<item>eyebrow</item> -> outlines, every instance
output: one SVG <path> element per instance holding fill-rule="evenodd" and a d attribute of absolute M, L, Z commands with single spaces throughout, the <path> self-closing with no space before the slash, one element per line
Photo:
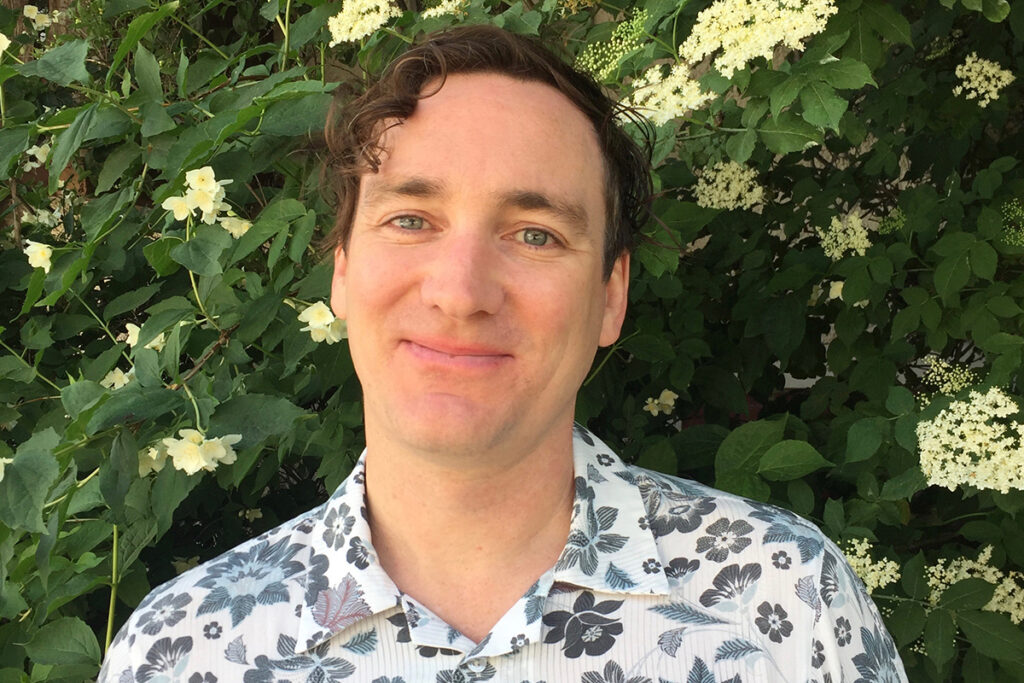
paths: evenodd
<path fill-rule="evenodd" d="M 582 204 L 553 197 L 540 191 L 521 189 L 514 189 L 498 194 L 498 203 L 501 208 L 517 208 L 522 210 L 542 212 L 562 221 L 580 235 L 587 236 L 588 213 Z M 370 185 L 362 202 L 367 206 L 372 207 L 392 197 L 435 198 L 444 196 L 448 190 L 442 181 L 418 176 L 391 182 Z"/>

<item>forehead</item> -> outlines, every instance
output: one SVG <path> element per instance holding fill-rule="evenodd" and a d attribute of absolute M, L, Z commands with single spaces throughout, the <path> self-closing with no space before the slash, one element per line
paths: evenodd
<path fill-rule="evenodd" d="M 603 207 L 604 164 L 596 132 L 590 121 L 565 95 L 547 84 L 491 73 L 451 74 L 437 92 L 420 99 L 412 115 L 387 129 L 382 138 L 384 153 L 378 172 L 362 176 L 362 190 L 377 183 L 394 183 L 396 178 L 430 178 L 454 192 L 472 190 L 477 194 L 505 192 L 514 184 L 518 190 L 539 191 L 586 205 Z M 436 81 L 424 87 L 428 93 L 436 88 Z M 593 215 L 603 215 L 603 208 Z"/>

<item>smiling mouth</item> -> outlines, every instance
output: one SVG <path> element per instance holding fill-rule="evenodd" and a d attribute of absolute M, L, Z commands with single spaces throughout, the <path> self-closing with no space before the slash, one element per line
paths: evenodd
<path fill-rule="evenodd" d="M 453 367 L 476 368 L 488 368 L 502 364 L 512 359 L 512 355 L 501 350 L 482 346 L 467 346 L 438 342 L 422 340 L 415 341 L 408 339 L 401 341 L 401 346 L 415 358 L 429 364 Z"/>

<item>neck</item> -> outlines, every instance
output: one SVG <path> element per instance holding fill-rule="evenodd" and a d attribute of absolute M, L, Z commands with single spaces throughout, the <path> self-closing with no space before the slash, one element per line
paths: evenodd
<path fill-rule="evenodd" d="M 529 453 L 518 453 L 518 457 L 459 459 L 447 462 L 433 454 L 406 452 L 385 441 L 382 445 L 368 437 L 366 484 L 369 518 L 374 548 L 382 565 L 397 586 L 474 640 L 479 640 L 544 571 L 554 565 L 567 539 L 574 491 L 573 480 L 572 434 L 570 427 Z"/>

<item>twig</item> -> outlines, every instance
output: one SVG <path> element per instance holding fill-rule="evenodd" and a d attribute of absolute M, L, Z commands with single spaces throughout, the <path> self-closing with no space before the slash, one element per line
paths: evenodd
<path fill-rule="evenodd" d="M 197 362 L 194 367 L 183 376 L 180 383 L 172 383 L 168 388 L 175 390 L 181 387 L 196 375 L 207 362 L 211 359 L 218 349 L 228 342 L 231 334 L 239 325 L 237 324 L 229 328 L 222 330 L 218 339 L 203 355 Z"/>

